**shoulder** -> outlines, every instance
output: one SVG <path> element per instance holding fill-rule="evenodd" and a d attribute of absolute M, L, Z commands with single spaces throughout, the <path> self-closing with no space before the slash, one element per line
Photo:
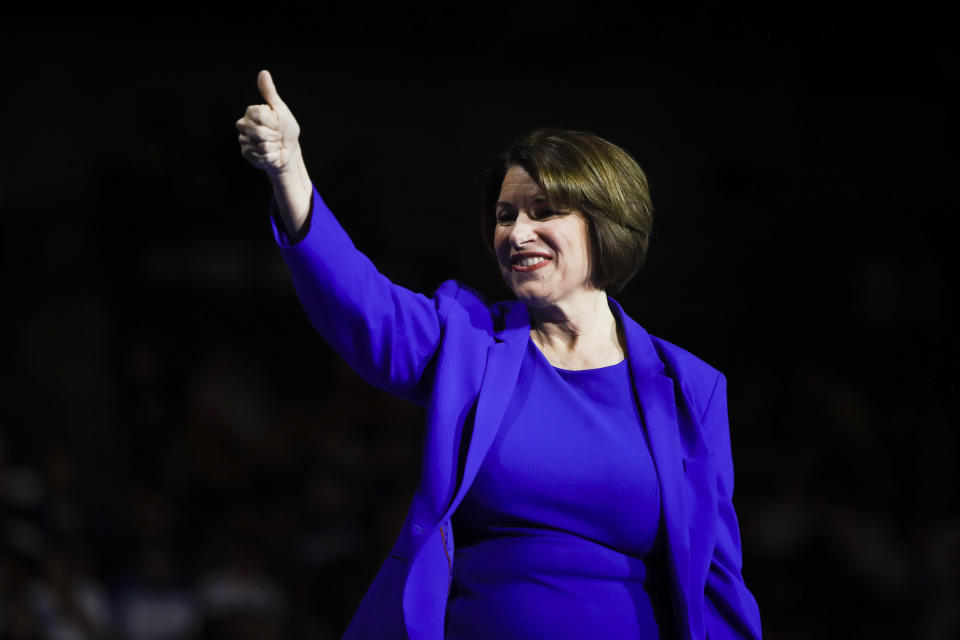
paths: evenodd
<path fill-rule="evenodd" d="M 434 298 L 440 312 L 446 323 L 451 322 L 466 322 L 476 329 L 492 334 L 502 329 L 505 319 L 517 301 L 491 301 L 481 293 L 457 280 L 447 280 L 440 284 L 436 291 Z"/>
<path fill-rule="evenodd" d="M 676 381 L 692 406 L 697 415 L 702 415 L 709 405 L 713 393 L 725 383 L 725 378 L 719 370 L 692 353 L 664 339 L 651 335 L 651 340 L 658 355 L 664 364 L 667 375 Z"/>

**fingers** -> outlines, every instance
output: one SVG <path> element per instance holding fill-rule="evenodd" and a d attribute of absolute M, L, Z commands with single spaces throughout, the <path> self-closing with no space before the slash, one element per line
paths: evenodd
<path fill-rule="evenodd" d="M 263 153 L 250 149 L 246 149 L 242 151 L 242 155 L 252 161 L 264 164 L 267 164 L 280 158 L 280 150 L 275 150 Z"/>
<path fill-rule="evenodd" d="M 259 91 L 266 102 L 274 111 L 279 112 L 285 106 L 283 102 L 280 98 L 272 79 L 270 72 L 266 70 L 262 70 L 258 73 L 257 80 Z"/>
<path fill-rule="evenodd" d="M 248 137 L 242 134 L 239 137 L 239 141 L 242 149 L 248 148 L 261 153 L 265 153 L 269 151 L 277 150 L 283 148 L 282 141 L 270 141 L 252 140 Z"/>
<path fill-rule="evenodd" d="M 254 123 L 275 129 L 279 129 L 280 121 L 278 114 L 272 108 L 267 105 L 251 105 L 247 107 L 244 117 L 241 120 L 245 118 L 250 120 Z"/>
<path fill-rule="evenodd" d="M 244 117 L 237 121 L 236 126 L 240 134 L 253 142 L 277 142 L 282 141 L 282 134 L 276 129 L 255 124 Z"/>
<path fill-rule="evenodd" d="M 240 153 L 246 160 L 256 168 L 267 169 L 275 167 L 279 165 L 282 157 L 282 152 L 277 150 L 266 153 L 259 153 L 249 149 L 245 149 Z"/>

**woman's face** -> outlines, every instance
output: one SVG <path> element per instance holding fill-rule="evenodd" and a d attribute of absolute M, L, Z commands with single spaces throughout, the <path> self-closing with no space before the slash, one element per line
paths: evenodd
<path fill-rule="evenodd" d="M 531 306 L 540 307 L 555 304 L 583 291 L 592 290 L 587 219 L 578 211 L 553 211 L 542 190 L 522 167 L 512 165 L 505 175 L 496 206 L 496 225 L 493 242 L 494 248 L 503 277 L 518 299 Z"/>

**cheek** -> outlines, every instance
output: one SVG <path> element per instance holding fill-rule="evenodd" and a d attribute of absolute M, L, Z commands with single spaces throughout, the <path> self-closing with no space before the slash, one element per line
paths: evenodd
<path fill-rule="evenodd" d="M 591 264 L 589 238 L 586 231 L 578 227 L 570 230 L 570 234 L 566 236 L 566 252 L 567 259 L 564 265 L 564 271 L 565 277 L 579 281 L 590 278 L 591 270 Z"/>
<path fill-rule="evenodd" d="M 583 269 L 589 271 L 591 263 L 591 253 L 590 248 L 589 239 L 585 238 L 581 247 L 581 255 L 582 265 Z"/>
<path fill-rule="evenodd" d="M 493 242 L 493 246 L 494 252 L 499 263 L 504 263 L 505 251 L 508 251 L 506 243 L 507 236 L 499 229 L 494 233 Z"/>

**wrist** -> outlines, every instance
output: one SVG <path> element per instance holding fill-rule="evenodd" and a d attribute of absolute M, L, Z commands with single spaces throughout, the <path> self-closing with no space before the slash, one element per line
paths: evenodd
<path fill-rule="evenodd" d="M 291 154 L 291 158 L 282 169 L 267 173 L 273 188 L 279 214 L 290 236 L 296 235 L 301 228 L 309 213 L 312 196 L 313 187 L 305 166 L 299 146 Z"/>
<path fill-rule="evenodd" d="M 272 181 L 279 181 L 286 184 L 290 184 L 297 180 L 301 180 L 306 173 L 306 170 L 301 149 L 299 143 L 294 149 L 289 152 L 289 158 L 283 166 L 278 168 L 267 168 L 268 175 Z"/>

